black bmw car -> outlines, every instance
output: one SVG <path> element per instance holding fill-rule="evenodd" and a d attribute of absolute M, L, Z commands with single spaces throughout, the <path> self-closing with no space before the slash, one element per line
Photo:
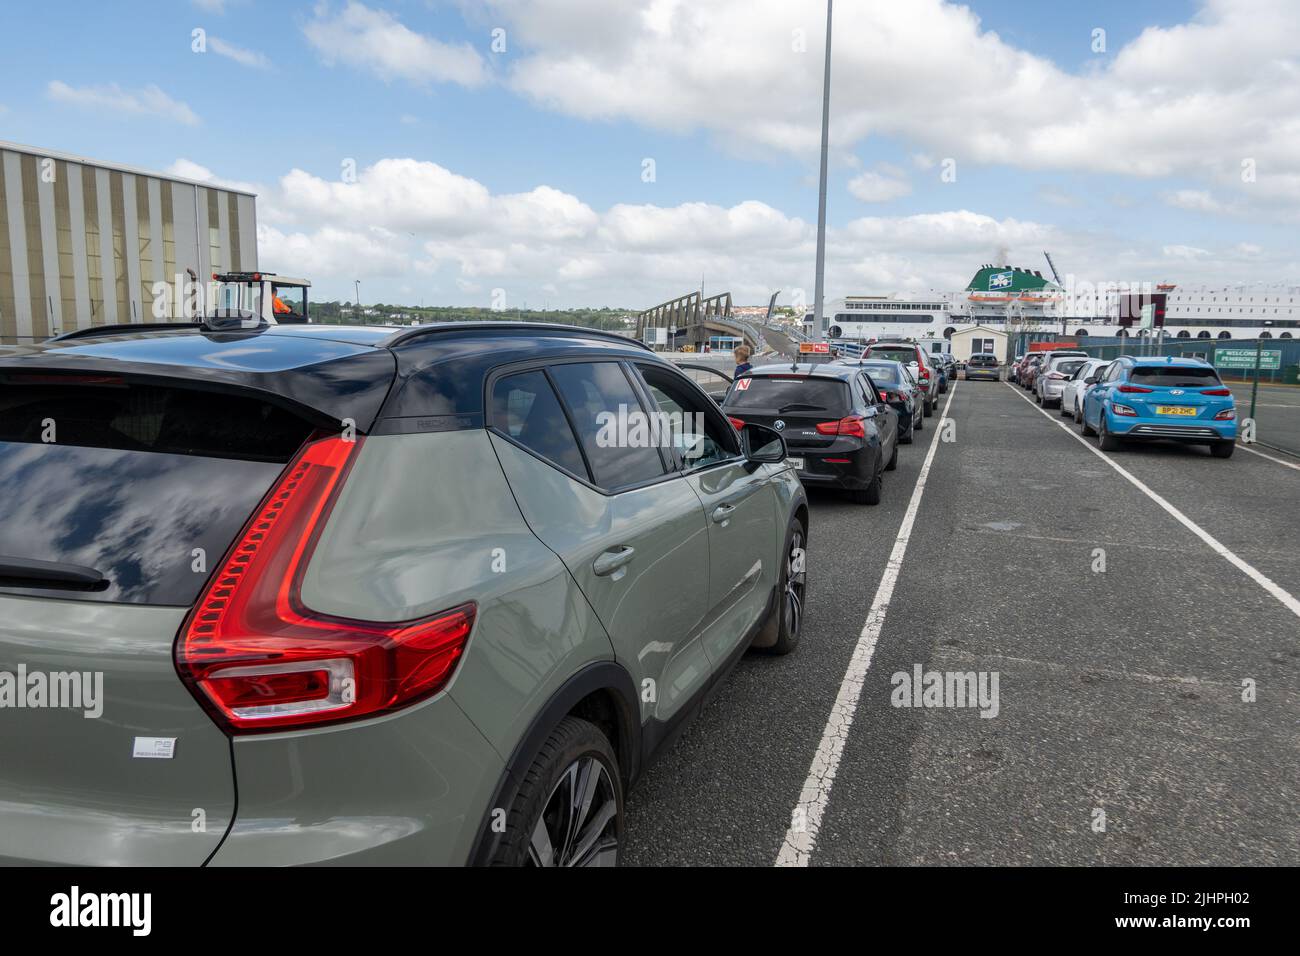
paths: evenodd
<path fill-rule="evenodd" d="M 795 363 L 755 367 L 736 378 L 721 407 L 738 429 L 748 422 L 775 428 L 785 437 L 789 456 L 805 486 L 847 489 L 858 503 L 876 504 L 880 501 L 883 472 L 897 467 L 899 416 L 874 385 L 866 368 L 856 365 Z"/>

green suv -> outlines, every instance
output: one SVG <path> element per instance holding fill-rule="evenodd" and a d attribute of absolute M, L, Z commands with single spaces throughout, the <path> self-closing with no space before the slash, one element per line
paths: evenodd
<path fill-rule="evenodd" d="M 803 617 L 808 505 L 778 432 L 753 424 L 736 431 L 712 400 L 681 371 L 632 340 L 587 329 L 499 322 L 411 328 L 187 325 L 83 330 L 40 345 L 0 349 L 0 646 L 0 861 L 98 865 L 459 864 L 615 865 L 624 835 L 624 796 L 652 755 L 691 719 L 748 647 L 784 654 L 797 645 Z"/>

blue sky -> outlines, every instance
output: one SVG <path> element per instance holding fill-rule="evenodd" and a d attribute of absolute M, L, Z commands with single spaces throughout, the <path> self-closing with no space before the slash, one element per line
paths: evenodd
<path fill-rule="evenodd" d="M 823 3 L 718 2 L 705 13 L 662 0 L 591 5 L 595 0 L 293 4 L 207 0 L 200 3 L 7 5 L 0 15 L 0 138 L 159 170 L 203 168 L 213 179 L 253 184 L 259 193 L 262 265 L 288 272 L 311 270 L 321 295 L 346 297 L 354 274 L 381 300 L 479 304 L 497 288 L 535 304 L 640 306 L 707 281 L 756 302 L 767 288 L 810 288 Z M 1002 2 L 886 4 L 842 2 L 837 10 L 829 212 L 833 249 L 828 281 L 836 294 L 955 285 L 1003 249 L 1015 262 L 1042 269 L 1046 242 L 1064 271 L 1102 280 L 1297 281 L 1295 228 L 1300 172 L 1262 125 L 1296 128 L 1295 99 L 1254 89 L 1295 67 L 1297 39 L 1278 41 L 1293 17 L 1284 2 L 1241 0 L 1236 4 L 1144 1 L 1079 5 Z M 408 158 L 451 176 L 429 182 L 384 162 Z M 335 193 L 347 159 L 360 171 L 351 193 Z M 1242 185 L 1236 169 L 1244 157 L 1259 162 L 1260 177 Z M 491 51 L 492 29 L 505 29 L 506 53 Z M 206 53 L 192 51 L 194 29 L 205 30 Z M 941 179 L 943 159 L 955 161 L 956 182 Z M 1160 130 L 1166 118 L 1198 116 L 1195 121 Z M 1251 77 L 1240 73 L 1241 58 L 1262 64 Z M 1106 52 L 1092 50 L 1097 28 L 1105 29 Z M 800 30 L 807 50 L 792 52 L 789 39 Z M 1258 22 L 1257 36 L 1240 22 L 1247 13 Z M 646 158 L 654 159 L 653 182 L 642 177 Z M 485 195 L 464 207 L 474 183 Z"/>

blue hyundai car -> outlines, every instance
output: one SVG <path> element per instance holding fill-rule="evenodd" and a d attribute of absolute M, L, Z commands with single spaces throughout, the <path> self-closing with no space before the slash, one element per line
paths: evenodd
<path fill-rule="evenodd" d="M 1223 384 L 1214 368 L 1204 360 L 1169 356 L 1121 356 L 1110 365 L 1098 381 L 1087 380 L 1090 384 L 1084 395 L 1081 431 L 1085 436 L 1096 434 L 1102 451 L 1118 450 L 1126 440 L 1169 439 L 1186 443 L 1207 443 L 1214 457 L 1227 458 L 1233 454 L 1237 432 L 1235 402 L 1231 390 Z"/>

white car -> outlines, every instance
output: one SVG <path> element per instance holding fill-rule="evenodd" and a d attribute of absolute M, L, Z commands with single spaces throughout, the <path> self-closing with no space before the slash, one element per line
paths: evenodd
<path fill-rule="evenodd" d="M 1060 409 L 1063 417 L 1073 417 L 1077 424 L 1082 416 L 1083 395 L 1089 386 L 1085 383 L 1087 378 L 1097 375 L 1111 363 L 1101 359 L 1089 358 L 1065 381 L 1060 398 Z"/>

